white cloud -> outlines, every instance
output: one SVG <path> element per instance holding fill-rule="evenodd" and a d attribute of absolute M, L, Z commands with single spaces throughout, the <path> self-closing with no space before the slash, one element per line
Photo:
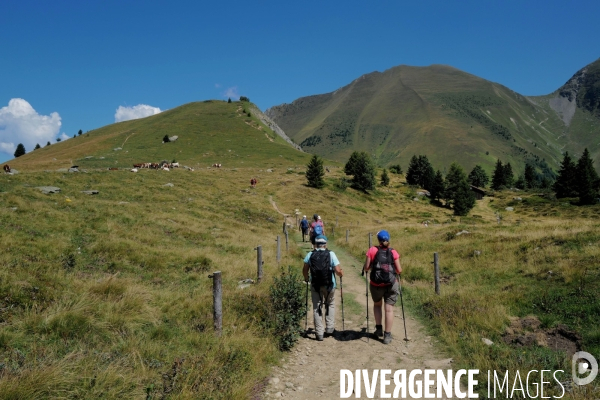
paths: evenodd
<path fill-rule="evenodd" d="M 240 95 L 239 95 L 237 86 L 235 86 L 233 87 L 227 88 L 223 94 L 223 97 L 227 98 L 231 98 L 234 100 L 239 100 Z"/>
<path fill-rule="evenodd" d="M 0 152 L 8 153 L 12 156 L 18 144 L 22 143 L 28 152 L 32 150 L 37 143 L 43 144 L 54 139 L 59 131 L 61 126 L 61 117 L 56 111 L 47 116 L 38 114 L 26 100 L 18 98 L 14 98 L 9 101 L 8 106 L 0 108 Z"/>
<path fill-rule="evenodd" d="M 115 122 L 120 122 L 129 120 L 142 118 L 157 114 L 161 112 L 160 108 L 147 105 L 143 104 L 141 104 L 131 107 L 127 107 L 119 106 L 115 113 Z"/>
<path fill-rule="evenodd" d="M 63 132 L 59 137 L 60 137 L 61 141 L 64 141 L 72 138 L 72 136 L 68 136 L 67 134 Z"/>

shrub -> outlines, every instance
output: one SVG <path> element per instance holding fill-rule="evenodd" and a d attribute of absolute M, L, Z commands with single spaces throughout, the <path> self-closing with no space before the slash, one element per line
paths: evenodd
<path fill-rule="evenodd" d="M 397 164 L 389 167 L 390 172 L 396 174 L 402 174 L 402 169 L 400 165 L 398 164 Z"/>
<path fill-rule="evenodd" d="M 300 324 L 306 312 L 305 308 L 303 292 L 304 286 L 301 282 L 299 274 L 290 265 L 287 272 L 282 270 L 280 277 L 275 277 L 273 283 L 270 288 L 270 299 L 273 309 L 273 317 L 275 325 L 275 334 L 278 339 L 279 348 L 284 351 L 290 350 L 297 341 L 300 333 Z"/>

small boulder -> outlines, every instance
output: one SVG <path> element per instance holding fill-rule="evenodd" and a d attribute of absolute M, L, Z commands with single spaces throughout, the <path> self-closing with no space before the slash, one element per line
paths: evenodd
<path fill-rule="evenodd" d="M 512 207 L 506 207 L 505 210 L 508 211 L 514 211 L 514 208 Z"/>
<path fill-rule="evenodd" d="M 520 197 L 514 197 L 513 200 L 518 201 L 522 201 L 522 198 Z"/>
<path fill-rule="evenodd" d="M 169 137 L 169 141 L 172 142 L 176 141 L 178 138 L 178 136 L 171 136 L 173 137 Z"/>
<path fill-rule="evenodd" d="M 82 191 L 82 193 L 90 195 L 95 195 L 99 193 L 99 191 L 97 190 L 89 190 L 85 191 Z"/>
<path fill-rule="evenodd" d="M 122 149 L 121 147 L 117 147 L 117 148 L 112 149 L 115 151 L 123 150 Z"/>
<path fill-rule="evenodd" d="M 492 340 L 486 338 L 482 338 L 482 342 L 488 346 L 489 346 L 493 345 L 493 341 L 490 341 Z"/>
<path fill-rule="evenodd" d="M 464 234 L 470 234 L 470 232 L 465 230 L 461 231 L 455 234 L 457 235 L 454 236 L 460 236 Z"/>
<path fill-rule="evenodd" d="M 57 187 L 47 186 L 40 186 L 42 187 L 37 187 L 42 193 L 47 194 L 58 193 L 62 190 L 61 189 Z"/>
<path fill-rule="evenodd" d="M 79 169 L 76 167 L 72 167 L 68 169 L 68 172 L 79 172 Z"/>
<path fill-rule="evenodd" d="M 170 187 L 174 187 L 174 184 L 172 183 L 167 183 L 162 186 Z"/>

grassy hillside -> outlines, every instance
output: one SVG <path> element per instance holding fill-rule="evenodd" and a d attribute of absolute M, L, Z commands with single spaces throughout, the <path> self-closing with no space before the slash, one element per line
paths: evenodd
<path fill-rule="evenodd" d="M 573 150 L 582 146 L 573 144 L 586 128 L 574 125 L 572 129 L 573 140 L 564 135 L 565 125 L 556 112 L 505 87 L 447 66 L 435 65 L 427 67 L 398 66 L 383 72 L 375 72 L 362 76 L 346 86 L 331 93 L 300 98 L 291 103 L 273 107 L 266 112 L 287 134 L 307 151 L 344 162 L 353 150 L 363 150 L 372 154 L 380 166 L 398 163 L 406 167 L 413 154 L 427 154 L 435 168 L 444 168 L 454 161 L 459 161 L 468 170 L 478 163 L 490 172 L 497 157 L 516 166 L 520 173 L 526 160 L 538 163 L 544 160 L 553 168 L 557 169 L 564 150 Z M 588 143 L 594 155 L 600 148 L 600 143 Z"/>
<path fill-rule="evenodd" d="M 495 198 L 478 202 L 469 218 L 455 219 L 449 210 L 415 199 L 416 193 L 399 175 L 392 175 L 391 186 L 368 194 L 333 187 L 344 172 L 333 164 L 326 176 L 326 189 L 306 188 L 304 170 L 309 157 L 246 123 L 237 103 L 194 103 L 145 119 L 112 125 L 29 154 L 10 163 L 22 172 L 16 175 L 0 174 L 0 244 L 5 251 L 0 254 L 0 399 L 81 398 L 211 399 L 252 398 L 259 394 L 270 367 L 286 355 L 278 350 L 268 285 L 282 272 L 275 259 L 275 237 L 280 234 L 282 217 L 269 202 L 273 200 L 281 212 L 322 215 L 329 238 L 361 259 L 367 246 L 367 234 L 386 227 L 392 234 L 392 245 L 402 253 L 406 305 L 425 320 L 459 367 L 486 369 L 568 367 L 568 353 L 541 339 L 522 346 L 504 341 L 513 317 L 538 316 L 544 336 L 564 325 L 581 335 L 580 348 L 596 355 L 600 350 L 600 281 L 598 237 L 600 206 L 574 207 L 567 200 L 554 201 L 526 192 L 499 192 Z M 163 171 L 109 171 L 104 168 L 165 158 L 200 167 L 220 161 L 225 168 Z M 207 276 L 218 269 L 223 273 L 224 336 L 216 339 L 212 330 L 212 282 Z M 262 245 L 265 264 L 265 282 L 239 290 L 238 281 L 256 276 L 256 245 Z M 432 293 L 431 253 L 440 253 L 443 280 L 441 297 Z M 292 244 L 279 265 L 301 267 L 302 252 Z M 71 158 L 89 173 L 68 173 L 55 170 L 69 166 Z M 44 196 L 36 187 L 50 185 L 60 187 L 62 192 Z M 176 143 L 160 144 L 164 134 L 181 136 Z M 481 336 L 494 340 L 494 347 L 483 346 Z M 249 177 L 258 177 L 258 188 L 249 188 Z M 81 192 L 92 188 L 100 192 L 92 196 Z M 502 224 L 496 224 L 496 212 L 503 214 Z M 345 230 L 350 229 L 350 242 L 345 241 Z M 511 205 L 515 212 L 503 211 Z"/>
<path fill-rule="evenodd" d="M 250 103 L 239 102 L 208 101 L 187 104 L 150 117 L 118 123 L 88 132 L 75 138 L 33 151 L 7 163 L 18 170 L 54 170 L 77 165 L 81 168 L 131 167 L 134 163 L 169 161 L 176 160 L 182 164 L 195 168 L 209 166 L 215 163 L 221 163 L 225 167 L 255 166 L 264 164 L 265 160 L 298 162 L 307 157 L 294 149 L 270 129 L 253 116 L 248 117 L 244 110 L 250 110 Z M 178 137 L 177 141 L 163 144 L 162 140 L 165 135 Z"/>

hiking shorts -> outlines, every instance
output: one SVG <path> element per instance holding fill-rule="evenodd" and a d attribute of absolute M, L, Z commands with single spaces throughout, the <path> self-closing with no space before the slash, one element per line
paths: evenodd
<path fill-rule="evenodd" d="M 374 303 L 376 303 L 384 299 L 385 304 L 395 305 L 399 294 L 399 285 L 397 281 L 393 285 L 383 286 L 378 286 L 370 285 L 371 296 Z"/>

